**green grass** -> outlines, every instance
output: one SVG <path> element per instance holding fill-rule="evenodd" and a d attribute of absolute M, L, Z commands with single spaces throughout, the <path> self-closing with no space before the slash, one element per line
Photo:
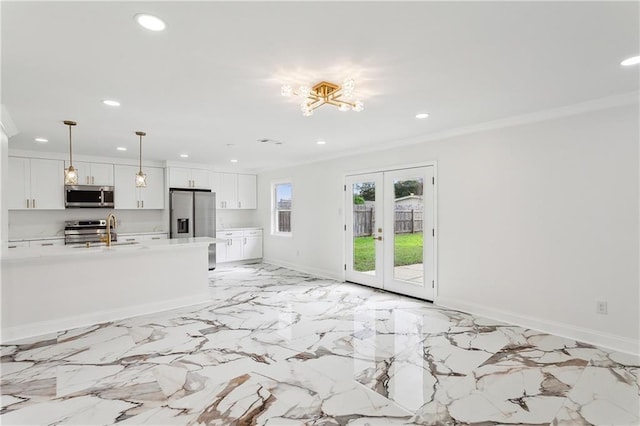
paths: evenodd
<path fill-rule="evenodd" d="M 413 234 L 395 234 L 395 266 L 401 266 L 422 263 L 423 241 L 423 237 L 422 233 L 417 233 Z M 375 269 L 375 243 L 372 237 L 356 237 L 354 240 L 354 270 L 362 272 L 371 271 Z"/>

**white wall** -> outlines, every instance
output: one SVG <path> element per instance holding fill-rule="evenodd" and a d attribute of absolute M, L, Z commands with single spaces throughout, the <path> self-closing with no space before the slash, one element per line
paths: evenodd
<path fill-rule="evenodd" d="M 8 232 L 7 192 L 0 187 L 0 254 L 3 254 L 7 250 Z M 0 125 L 0 182 L 7 182 L 8 166 L 8 138 L 4 131 Z"/>
<path fill-rule="evenodd" d="M 345 173 L 437 160 L 438 182 L 438 295 L 436 303 L 627 351 L 638 352 L 639 319 L 639 156 L 638 105 L 634 104 L 535 123 L 488 131 L 264 173 L 259 174 L 259 218 L 265 230 L 269 229 L 270 182 L 275 179 L 292 178 L 294 197 L 291 238 L 274 237 L 265 232 L 265 260 L 336 278 L 343 278 L 344 248 L 343 186 Z M 597 300 L 608 301 L 609 315 L 596 315 Z"/>

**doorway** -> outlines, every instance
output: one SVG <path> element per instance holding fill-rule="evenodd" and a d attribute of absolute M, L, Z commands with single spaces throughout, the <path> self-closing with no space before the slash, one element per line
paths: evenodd
<path fill-rule="evenodd" d="M 346 228 L 346 256 L 345 277 L 348 281 L 432 301 L 434 297 L 435 277 L 434 186 L 434 175 L 433 166 L 425 166 L 346 176 L 345 184 Z"/>

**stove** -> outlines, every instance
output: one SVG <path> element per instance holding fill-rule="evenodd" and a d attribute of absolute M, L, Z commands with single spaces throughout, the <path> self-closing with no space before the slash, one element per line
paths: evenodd
<path fill-rule="evenodd" d="M 105 219 L 100 219 L 96 220 L 84 220 L 66 221 L 64 233 L 65 235 L 65 245 L 74 244 L 98 243 L 107 239 L 107 223 Z M 111 241 L 113 242 L 117 241 L 117 234 L 113 226 L 110 231 L 111 235 Z"/>

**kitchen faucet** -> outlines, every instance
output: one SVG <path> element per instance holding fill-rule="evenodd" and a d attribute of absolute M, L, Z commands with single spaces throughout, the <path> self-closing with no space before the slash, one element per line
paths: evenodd
<path fill-rule="evenodd" d="M 111 213 L 107 216 L 106 222 L 107 222 L 106 234 L 107 232 L 106 239 L 105 239 L 107 247 L 111 247 L 111 230 L 112 226 L 111 225 L 113 220 L 113 229 L 117 229 L 117 220 L 115 214 Z"/>

